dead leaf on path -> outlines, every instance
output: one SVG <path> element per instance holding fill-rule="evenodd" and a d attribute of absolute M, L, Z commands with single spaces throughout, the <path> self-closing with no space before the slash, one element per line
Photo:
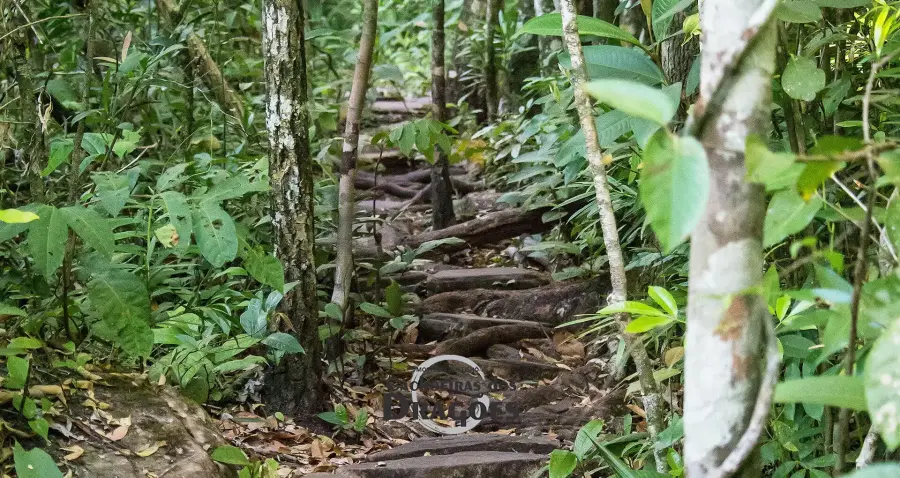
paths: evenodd
<path fill-rule="evenodd" d="M 633 412 L 642 418 L 646 419 L 647 417 L 646 413 L 643 409 L 636 405 L 632 404 L 629 404 L 625 406 Z"/>
<path fill-rule="evenodd" d="M 325 459 L 325 453 L 322 446 L 321 442 L 318 440 L 314 440 L 310 446 L 310 453 L 312 457 L 316 459 L 321 461 Z"/>
<path fill-rule="evenodd" d="M 62 458 L 67 461 L 73 461 L 78 459 L 84 454 L 85 450 L 81 447 L 77 445 L 74 445 L 70 447 L 63 447 L 60 449 L 70 452 Z"/>
<path fill-rule="evenodd" d="M 553 338 L 554 346 L 558 353 L 565 357 L 571 357 L 581 359 L 585 357 L 585 346 L 570 333 L 568 332 L 557 332 Z"/>
<path fill-rule="evenodd" d="M 155 443 L 147 446 L 146 446 L 139 450 L 134 453 L 140 457 L 148 457 L 152 455 L 158 451 L 162 447 L 168 443 L 165 441 L 159 441 Z"/>
<path fill-rule="evenodd" d="M 675 347 L 666 351 L 664 355 L 664 361 L 666 365 L 670 368 L 684 357 L 685 353 L 684 347 Z"/>
<path fill-rule="evenodd" d="M 417 338 L 418 338 L 419 332 L 417 324 L 412 324 L 405 329 L 402 340 L 402 343 L 408 344 L 412 344 L 416 342 Z"/>

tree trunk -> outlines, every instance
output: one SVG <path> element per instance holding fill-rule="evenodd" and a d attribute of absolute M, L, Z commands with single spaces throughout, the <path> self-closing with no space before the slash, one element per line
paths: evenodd
<path fill-rule="evenodd" d="M 551 62 L 551 39 L 543 35 L 538 35 L 538 50 L 540 57 L 540 67 L 542 72 L 545 76 L 549 76 L 553 74 L 553 70 Z M 533 0 L 535 13 L 535 17 L 539 17 L 545 14 L 552 13 L 555 9 L 552 0 Z"/>
<path fill-rule="evenodd" d="M 292 0 L 263 0 L 263 47 L 266 87 L 266 122 L 269 140 L 269 168 L 272 203 L 273 240 L 276 255 L 284 264 L 285 282 L 299 282 L 282 300 L 279 310 L 288 320 L 292 332 L 305 350 L 305 354 L 288 355 L 269 372 L 264 393 L 266 402 L 272 409 L 295 415 L 309 415 L 322 409 L 324 394 L 321 378 L 321 346 L 318 336 L 318 307 L 314 255 L 314 221 L 313 159 L 310 153 L 308 133 L 309 126 L 304 28 L 304 16 L 299 2 Z"/>
<path fill-rule="evenodd" d="M 355 69 L 348 106 L 340 171 L 339 194 L 339 219 L 337 235 L 337 252 L 334 289 L 330 300 L 340 306 L 346 315 L 354 269 L 352 249 L 354 220 L 356 212 L 356 204 L 354 198 L 354 183 L 357 165 L 361 117 L 364 106 L 369 79 L 376 35 L 378 0 L 364 0 L 362 29 L 358 57 Z"/>
<path fill-rule="evenodd" d="M 693 38 L 689 39 L 688 43 L 684 44 L 684 36 L 677 35 L 662 43 L 661 52 L 661 60 L 663 69 L 667 83 L 672 84 L 680 82 L 684 84 L 686 81 L 696 57 L 700 52 L 699 41 Z M 687 16 L 685 12 L 681 12 L 675 15 L 669 29 L 668 35 L 675 34 L 683 28 L 684 21 Z"/>
<path fill-rule="evenodd" d="M 244 108 L 242 99 L 226 81 L 220 68 L 208 51 L 204 40 L 191 30 L 186 40 L 192 62 L 196 63 L 201 79 L 209 90 L 215 95 L 217 101 L 223 110 L 229 110 L 239 121 L 243 121 Z M 157 0 L 156 4 L 162 24 L 169 28 L 173 28 L 178 22 L 180 15 L 170 0 Z M 188 68 L 193 68 L 189 64 Z"/>
<path fill-rule="evenodd" d="M 433 114 L 435 121 L 446 122 L 446 82 L 445 59 L 445 0 L 433 0 L 432 70 L 432 88 Z M 436 147 L 434 153 L 435 160 L 431 173 L 432 217 L 433 230 L 439 230 L 452 225 L 455 221 L 452 196 L 452 188 L 447 157 Z"/>
<path fill-rule="evenodd" d="M 619 4 L 619 0 L 593 0 L 593 16 L 609 23 L 614 23 L 615 19 L 615 12 Z"/>
<path fill-rule="evenodd" d="M 767 307 L 763 297 L 746 292 L 760 285 L 763 271 L 762 233 L 766 206 L 763 187 L 747 183 L 744 153 L 748 134 L 765 135 L 770 118 L 771 80 L 775 63 L 776 32 L 771 23 L 751 25 L 760 18 L 757 12 L 768 0 L 705 0 L 701 5 L 703 32 L 700 113 L 708 116 L 699 135 L 707 153 L 710 171 L 710 191 L 705 213 L 692 235 L 686 344 L 684 422 L 685 432 L 685 473 L 693 478 L 730 475 L 730 471 L 723 471 L 723 463 L 735 461 L 733 453 L 739 442 L 750 447 L 734 466 L 739 476 L 761 476 L 758 453 L 752 451 L 755 439 L 748 445 L 743 438 L 768 411 L 767 404 L 760 419 L 753 410 L 762 390 L 763 366 L 767 342 Z M 717 111 L 701 112 L 706 106 L 715 105 L 714 94 L 724 84 L 733 85 Z M 743 59 L 735 69 L 739 57 Z"/>
<path fill-rule="evenodd" d="M 495 33 L 499 18 L 498 11 L 499 6 L 497 0 L 487 0 L 487 5 L 485 17 L 485 66 L 484 70 L 485 80 L 485 91 L 487 115 L 489 120 L 494 119 L 497 114 L 499 102 L 499 88 L 497 70 L 497 63 L 496 52 L 494 44 Z"/>
<path fill-rule="evenodd" d="M 576 12 L 572 0 L 562 0 L 562 12 L 564 39 L 571 57 L 576 108 L 578 112 L 581 126 L 585 136 L 589 163 L 593 176 L 602 232 L 609 262 L 612 291 L 608 300 L 610 305 L 621 304 L 627 300 L 627 283 L 624 259 L 618 233 L 618 229 L 612 205 L 602 152 L 597 137 L 596 127 L 590 99 L 581 87 L 588 79 L 581 42 L 578 32 Z M 648 430 L 654 443 L 658 434 L 663 429 L 665 414 L 663 407 L 664 403 L 658 389 L 648 355 L 640 337 L 624 332 L 628 319 L 624 314 L 617 317 L 619 329 L 635 362 L 643 395 L 643 400 L 647 416 Z M 663 474 L 666 470 L 665 450 L 657 450 L 653 447 L 657 470 Z"/>

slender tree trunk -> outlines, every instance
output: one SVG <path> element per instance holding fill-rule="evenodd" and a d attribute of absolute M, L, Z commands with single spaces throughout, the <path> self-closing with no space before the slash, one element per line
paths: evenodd
<path fill-rule="evenodd" d="M 433 116 L 436 121 L 445 122 L 447 117 L 446 106 L 445 33 L 445 0 L 433 0 L 432 70 L 432 84 Z M 449 166 L 447 158 L 439 149 L 435 148 L 434 156 L 435 160 L 431 174 L 431 185 L 433 230 L 443 229 L 453 224 L 455 220 L 452 197 L 452 186 L 449 173 Z"/>
<path fill-rule="evenodd" d="M 551 39 L 543 35 L 538 35 L 538 49 L 540 57 L 540 66 L 542 73 L 546 76 L 552 75 L 553 71 L 550 60 L 551 50 Z M 552 1 L 548 0 L 533 0 L 535 13 L 535 18 L 554 11 L 554 7 Z"/>
<path fill-rule="evenodd" d="M 203 39 L 191 30 L 186 40 L 188 51 L 193 62 L 196 62 L 201 80 L 214 95 L 217 101 L 221 105 L 223 110 L 227 110 L 240 120 L 243 120 L 244 108 L 242 99 L 226 81 L 220 68 L 208 50 Z M 173 28 L 178 22 L 180 14 L 174 6 L 171 0 L 156 0 L 157 11 L 163 24 L 168 28 Z"/>
<path fill-rule="evenodd" d="M 591 102 L 581 85 L 587 81 L 587 72 L 577 24 L 577 18 L 572 0 L 562 0 L 562 13 L 565 42 L 571 57 L 575 98 L 575 105 L 579 115 L 580 123 L 585 135 L 588 158 L 593 178 L 604 241 L 608 257 L 612 287 L 612 292 L 608 299 L 610 305 L 625 303 L 627 299 L 627 283 L 624 259 L 611 199 L 601 148 L 598 141 L 596 127 Z M 636 366 L 643 395 L 643 401 L 647 415 L 648 430 L 654 443 L 659 432 L 663 429 L 665 416 L 664 403 L 653 375 L 652 367 L 644 345 L 640 337 L 624 332 L 629 318 L 621 314 L 617 319 L 617 323 Z M 663 449 L 657 451 L 654 446 L 654 455 L 658 472 L 665 472 L 667 467 Z"/>
<path fill-rule="evenodd" d="M 619 3 L 619 0 L 593 0 L 593 16 L 609 23 L 613 23 L 615 19 L 615 12 Z"/>
<path fill-rule="evenodd" d="M 498 9 L 499 5 L 497 0 L 487 0 L 487 5 L 485 17 L 485 49 L 486 53 L 485 60 L 485 90 L 486 104 L 488 119 L 490 120 L 496 117 L 499 103 L 499 85 L 498 80 L 496 51 L 494 45 L 495 32 L 498 24 Z"/>
<path fill-rule="evenodd" d="M 377 27 L 378 0 L 363 0 L 363 20 L 359 51 L 350 94 L 344 137 L 340 174 L 339 193 L 339 219 L 337 235 L 337 252 L 335 278 L 335 283 L 331 299 L 335 303 L 346 313 L 353 275 L 353 257 L 352 252 L 353 228 L 356 211 L 356 204 L 354 198 L 354 183 L 357 165 L 361 115 L 364 108 L 370 73 Z"/>
<path fill-rule="evenodd" d="M 695 59 L 700 52 L 698 40 L 692 38 L 684 45 L 684 35 L 677 35 L 662 43 L 661 52 L 661 62 L 667 83 L 672 84 L 679 82 L 684 83 L 687 79 Z M 674 17 L 668 33 L 672 35 L 683 29 L 683 23 L 687 15 L 683 11 Z"/>
<path fill-rule="evenodd" d="M 309 127 L 304 19 L 300 4 L 295 0 L 263 0 L 263 50 L 265 62 L 266 97 L 266 122 L 269 140 L 269 170 L 272 200 L 273 241 L 276 255 L 284 265 L 286 282 L 299 282 L 294 288 L 286 294 L 278 310 L 287 317 L 292 332 L 305 350 L 305 354 L 288 355 L 269 372 L 264 392 L 267 403 L 272 409 L 295 415 L 309 415 L 322 409 L 324 394 L 321 378 L 321 345 L 318 335 L 318 316 L 316 279 L 314 257 L 314 221 L 313 159 L 310 153 L 308 133 Z"/>
<path fill-rule="evenodd" d="M 705 213 L 692 236 L 689 285 L 684 417 L 686 474 L 692 478 L 730 475 L 723 470 L 723 463 L 732 462 L 740 441 L 748 449 L 735 466 L 738 476 L 761 476 L 758 454 L 754 450 L 756 439 L 744 440 L 744 436 L 766 419 L 767 403 L 760 419 L 755 412 L 757 402 L 762 396 L 763 366 L 768 340 L 767 308 L 763 297 L 746 292 L 761 284 L 763 267 L 762 234 L 766 206 L 763 187 L 747 183 L 744 152 L 748 134 L 765 135 L 770 117 L 771 81 L 775 63 L 776 30 L 770 22 L 756 26 L 749 24 L 767 0 L 704 0 L 701 5 L 703 35 L 700 109 L 712 104 L 715 92 L 724 82 L 733 85 L 720 108 L 710 112 L 700 136 L 707 153 L 710 171 L 710 191 Z M 736 58 L 744 59 L 735 67 Z"/>

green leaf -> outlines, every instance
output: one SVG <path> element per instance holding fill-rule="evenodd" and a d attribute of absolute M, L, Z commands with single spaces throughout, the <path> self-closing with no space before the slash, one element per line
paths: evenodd
<path fill-rule="evenodd" d="M 644 51 L 640 49 L 606 45 L 595 45 L 593 46 L 585 46 L 583 49 L 588 77 L 592 80 L 615 79 L 640 82 L 649 85 L 657 85 L 665 81 L 664 74 L 655 63 Z M 563 52 L 559 57 L 560 64 L 567 69 L 571 69 L 571 59 L 569 54 Z"/>
<path fill-rule="evenodd" d="M 813 0 L 813 3 L 820 7 L 827 8 L 849 9 L 872 5 L 874 0 Z"/>
<path fill-rule="evenodd" d="M 346 417 L 339 416 L 336 412 L 332 411 L 328 411 L 317 414 L 317 416 L 328 423 L 339 426 L 347 425 L 347 421 Z"/>
<path fill-rule="evenodd" d="M 781 382 L 777 385 L 773 399 L 775 403 L 806 403 L 852 409 L 858 411 L 866 411 L 866 396 L 863 381 L 860 377 L 836 376 L 819 376 Z"/>
<path fill-rule="evenodd" d="M 604 460 L 616 474 L 620 478 L 669 478 L 669 475 L 662 474 L 651 470 L 645 470 L 637 471 L 632 469 L 622 461 L 620 457 L 615 454 L 611 451 L 606 446 L 597 444 L 597 449 L 600 455 Z"/>
<path fill-rule="evenodd" d="M 93 312 L 102 320 L 96 326 L 98 335 L 113 342 L 128 354 L 134 357 L 147 358 L 151 352 L 153 344 L 153 333 L 150 327 L 150 306 L 149 295 L 144 282 L 133 274 L 122 270 L 113 270 L 96 275 L 88 284 L 88 294 Z"/>
<path fill-rule="evenodd" d="M 631 81 L 619 80 L 600 80 L 587 83 L 583 87 L 589 94 L 601 102 L 635 117 L 650 120 L 662 126 L 667 125 L 675 115 L 677 107 L 666 93 L 659 89 L 643 84 Z"/>
<path fill-rule="evenodd" d="M 803 200 L 795 191 L 785 190 L 775 194 L 768 207 L 765 219 L 764 232 L 764 247 L 769 247 L 778 243 L 790 235 L 802 231 L 813 219 L 824 203 L 818 196 L 812 197 L 808 202 Z"/>
<path fill-rule="evenodd" d="M 826 84 L 826 76 L 824 71 L 819 69 L 815 61 L 811 59 L 802 57 L 798 57 L 790 60 L 782 76 L 782 87 L 787 95 L 794 99 L 806 101 L 811 101 L 815 100 L 817 94 L 825 88 Z"/>
<path fill-rule="evenodd" d="M 63 474 L 59 469 L 51 456 L 41 449 L 36 447 L 29 451 L 25 451 L 17 441 L 14 445 L 13 454 L 16 473 L 19 478 L 62 478 Z"/>
<path fill-rule="evenodd" d="M 860 470 L 857 470 L 847 475 L 843 475 L 843 478 L 895 478 L 900 476 L 900 464 L 892 463 L 876 463 L 868 466 Z"/>
<path fill-rule="evenodd" d="M 663 312 L 658 310 L 651 306 L 640 302 L 626 301 L 627 302 L 607 306 L 598 312 L 598 315 L 611 315 L 620 313 L 624 313 L 638 315 L 644 315 L 664 317 L 667 315 Z"/>
<path fill-rule="evenodd" d="M 211 454 L 211 459 L 219 463 L 241 466 L 246 466 L 251 464 L 251 463 L 247 455 L 239 448 L 228 445 L 216 447 Z"/>
<path fill-rule="evenodd" d="M 385 299 L 387 307 L 387 311 L 394 316 L 400 316 L 404 314 L 404 310 L 403 291 L 399 284 L 395 281 L 391 279 L 391 283 L 385 290 Z"/>
<path fill-rule="evenodd" d="M 202 256 L 215 267 L 220 267 L 236 257 L 238 250 L 238 243 L 236 227 L 230 215 L 215 202 L 203 202 L 193 207 L 193 215 L 194 233 Z"/>
<path fill-rule="evenodd" d="M 289 334 L 281 332 L 276 332 L 263 339 L 262 343 L 272 348 L 280 351 L 286 354 L 290 354 L 305 353 L 305 351 L 296 338 Z"/>
<path fill-rule="evenodd" d="M 599 438 L 602 433 L 605 426 L 605 421 L 598 419 L 594 419 L 589 422 L 578 431 L 573 447 L 573 452 L 579 460 L 584 460 L 595 449 L 595 443 L 599 441 Z"/>
<path fill-rule="evenodd" d="M 11 316 L 25 316 L 28 314 L 22 309 L 17 307 L 2 303 L 0 303 L 0 315 Z"/>
<path fill-rule="evenodd" d="M 786 0 L 779 4 L 775 11 L 775 16 L 780 20 L 790 23 L 811 23 L 816 22 L 822 19 L 822 13 L 820 8 L 815 4 L 807 0 Z"/>
<path fill-rule="evenodd" d="M 12 349 L 16 349 L 29 350 L 42 348 L 43 344 L 40 340 L 30 337 L 21 336 L 23 337 L 16 337 L 10 341 L 8 347 Z"/>
<path fill-rule="evenodd" d="M 886 212 L 885 221 L 885 227 L 887 236 L 893 246 L 895 251 L 900 251 L 900 200 L 896 199 L 892 199 L 889 204 Z"/>
<path fill-rule="evenodd" d="M 465 243 L 465 241 L 461 239 L 454 237 L 450 237 L 452 238 L 439 239 L 423 243 L 416 248 L 414 255 L 418 257 L 439 247 L 445 245 L 453 245 Z"/>
<path fill-rule="evenodd" d="M 187 250 L 191 242 L 191 235 L 193 231 L 193 224 L 192 215 L 186 199 L 184 195 L 178 192 L 171 191 L 167 191 L 160 194 L 165 210 L 165 215 L 178 234 L 178 242 L 173 244 L 176 255 L 182 256 Z"/>
<path fill-rule="evenodd" d="M 263 309 L 263 301 L 257 298 L 255 298 L 250 301 L 246 310 L 240 315 L 240 322 L 245 332 L 251 336 L 261 338 L 265 333 L 268 323 L 268 315 Z"/>
<path fill-rule="evenodd" d="M 795 162 L 795 156 L 790 153 L 772 153 L 762 139 L 757 135 L 749 135 L 747 138 L 745 158 L 748 173 L 747 180 L 754 183 L 763 184 L 767 191 L 775 191 L 793 186 L 797 181 L 803 169 L 803 165 Z"/>
<path fill-rule="evenodd" d="M 114 253 L 115 243 L 115 238 L 109 220 L 103 217 L 95 211 L 81 206 L 69 206 L 60 210 L 68 225 L 84 242 L 106 257 L 110 257 Z"/>
<path fill-rule="evenodd" d="M 640 199 L 646 210 L 649 222 L 666 252 L 670 251 L 686 239 L 700 220 L 705 209 L 709 191 L 709 171 L 705 152 L 702 146 L 696 139 L 688 137 L 681 138 L 671 135 L 665 131 L 660 131 L 651 140 L 644 153 L 644 165 L 639 186 Z"/>
<path fill-rule="evenodd" d="M 39 219 L 39 216 L 31 212 L 14 209 L 5 209 L 0 211 L 0 221 L 9 224 L 24 224 L 32 222 Z"/>
<path fill-rule="evenodd" d="M 168 168 L 162 173 L 161 173 L 157 179 L 155 191 L 159 193 L 175 187 L 181 184 L 187 179 L 184 174 L 185 170 L 191 164 L 188 162 L 184 162 Z"/>
<path fill-rule="evenodd" d="M 100 206 L 111 216 L 117 216 L 121 210 L 125 207 L 135 184 L 136 178 L 133 174 L 121 174 L 105 171 L 92 174 L 92 178 L 96 186 L 96 196 L 100 202 Z"/>
<path fill-rule="evenodd" d="M 678 306 L 674 298 L 670 292 L 662 287 L 654 286 L 650 286 L 648 290 L 649 296 L 671 316 L 677 316 L 678 312 Z"/>
<path fill-rule="evenodd" d="M 560 449 L 551 451 L 549 466 L 549 474 L 550 478 L 566 478 L 570 476 L 577 466 L 577 458 L 575 454 L 567 450 L 562 450 Z"/>
<path fill-rule="evenodd" d="M 29 252 L 34 262 L 36 270 L 48 281 L 54 277 L 57 270 L 63 263 L 68 230 L 62 213 L 56 207 L 43 205 L 36 211 L 40 219 L 30 223 L 27 244 Z"/>
<path fill-rule="evenodd" d="M 676 14 L 690 7 L 696 3 L 696 0 L 654 0 L 652 4 L 652 27 L 655 39 L 659 41 L 668 36 L 673 18 Z"/>
<path fill-rule="evenodd" d="M 859 330 L 862 337 L 867 338 L 876 337 L 880 331 L 890 328 L 898 316 L 897 311 L 897 305 L 900 301 L 900 278 L 896 275 L 892 275 L 864 283 L 862 291 Z"/>
<path fill-rule="evenodd" d="M 3 384 L 5 388 L 13 390 L 20 390 L 25 386 L 28 377 L 30 361 L 24 358 L 13 355 L 8 357 L 6 365 L 7 366 L 8 374 Z"/>
<path fill-rule="evenodd" d="M 634 334 L 644 333 L 659 327 L 667 325 L 673 321 L 670 317 L 650 316 L 639 316 L 633 320 L 626 326 L 625 331 Z"/>
<path fill-rule="evenodd" d="M 265 183 L 255 182 L 251 182 L 245 175 L 235 175 L 211 187 L 206 193 L 194 198 L 199 202 L 201 206 L 211 203 L 217 204 L 225 200 L 240 197 L 250 192 L 266 191 L 268 187 Z"/>
<path fill-rule="evenodd" d="M 245 257 L 244 266 L 248 273 L 255 279 L 261 283 L 267 285 L 280 292 L 284 291 L 284 271 L 283 266 L 280 260 L 272 255 L 254 251 Z"/>
<path fill-rule="evenodd" d="M 360 309 L 369 314 L 377 317 L 384 318 L 391 318 L 394 316 L 387 310 L 379 305 L 367 302 L 360 303 Z"/>
<path fill-rule="evenodd" d="M 632 35 L 616 26 L 602 20 L 591 17 L 579 15 L 577 18 L 578 34 L 595 36 L 627 42 L 638 46 L 642 46 L 639 40 Z M 522 33 L 547 36 L 563 36 L 562 21 L 561 13 L 550 13 L 529 20 L 522 28 Z"/>
<path fill-rule="evenodd" d="M 74 141 L 71 139 L 65 138 L 67 139 L 58 139 L 51 142 L 50 146 L 49 159 L 48 164 L 41 172 L 41 177 L 46 177 L 52 173 L 62 164 L 68 161 L 69 158 L 74 149 Z"/>
<path fill-rule="evenodd" d="M 47 420 L 43 418 L 36 418 L 28 421 L 29 426 L 32 430 L 32 431 L 46 440 L 48 439 L 49 428 L 49 424 Z"/>
<path fill-rule="evenodd" d="M 884 332 L 875 343 L 868 357 L 865 369 L 865 394 L 873 424 L 876 428 L 890 451 L 896 450 L 900 445 L 900 356 L 897 352 L 900 341 L 900 320 L 895 320 L 888 330 Z M 896 301 L 894 309 L 896 313 Z"/>

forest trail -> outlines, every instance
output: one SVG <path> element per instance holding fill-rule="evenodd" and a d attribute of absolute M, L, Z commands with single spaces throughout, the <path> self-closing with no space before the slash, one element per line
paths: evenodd
<path fill-rule="evenodd" d="M 370 105 L 372 127 L 363 131 L 361 165 L 356 179 L 359 212 L 380 218 L 370 240 L 358 240 L 355 250 L 358 260 L 381 259 L 381 253 L 402 246 L 413 249 L 428 241 L 457 238 L 463 241 L 446 243 L 422 255 L 409 269 L 382 277 L 384 285 L 394 281 L 421 300 L 407 303 L 407 311 L 421 318 L 398 332 L 397 343 L 389 345 L 390 374 L 377 376 L 361 374 L 335 390 L 346 393 L 334 401 L 372 410 L 379 441 L 367 441 L 363 462 L 332 469 L 348 460 L 324 460 L 314 467 L 317 476 L 422 478 L 426 477 L 526 477 L 545 465 L 550 452 L 576 437 L 577 430 L 593 419 L 624 415 L 624 388 L 599 389 L 596 384 L 609 383 L 610 358 L 601 351 L 589 362 L 584 343 L 576 338 L 577 326 L 561 329 L 556 326 L 598 310 L 605 285 L 598 282 L 554 282 L 539 253 L 531 257 L 521 250 L 529 236 L 548 230 L 541 218 L 543 211 L 518 210 L 498 201 L 502 193 L 486 187 L 477 165 L 462 163 L 451 167 L 458 223 L 442 231 L 431 231 L 429 200 L 430 165 L 407 158 L 398 150 L 381 150 L 367 145 L 373 136 L 426 113 L 431 103 L 429 97 L 403 101 L 382 99 Z M 468 357 L 478 368 L 453 360 L 431 365 L 417 382 L 419 402 L 443 407 L 453 402 L 469 407 L 484 389 L 497 415 L 489 414 L 472 430 L 460 435 L 442 435 L 433 431 L 409 414 L 399 419 L 401 400 L 394 398 L 393 417 L 385 417 L 383 402 L 390 393 L 360 393 L 368 387 L 408 397 L 412 373 L 427 359 L 449 355 Z M 438 419 L 438 426 L 461 425 L 466 420 Z"/>

